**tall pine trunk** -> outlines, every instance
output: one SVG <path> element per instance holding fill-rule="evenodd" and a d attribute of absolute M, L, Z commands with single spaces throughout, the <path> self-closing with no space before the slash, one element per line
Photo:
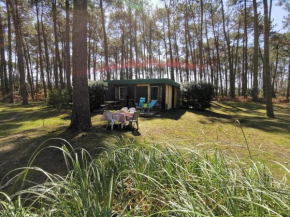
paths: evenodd
<path fill-rule="evenodd" d="M 168 30 L 168 34 L 169 45 L 170 59 L 170 67 L 171 71 L 170 69 L 171 74 L 170 72 L 171 80 L 175 81 L 173 80 L 175 80 L 174 75 L 173 60 L 172 48 L 171 43 L 171 38 L 170 23 L 170 10 L 166 4 L 167 17 Z"/>
<path fill-rule="evenodd" d="M 290 60 L 289 58 L 288 71 L 288 83 L 287 88 L 286 99 L 289 103 L 290 89 Z"/>
<path fill-rule="evenodd" d="M 0 68 L 1 80 L 2 94 L 2 98 L 5 102 L 7 98 L 7 94 L 9 93 L 9 84 L 7 76 L 6 66 L 5 51 L 4 33 L 3 28 L 2 21 L 2 17 L 0 13 L 0 46 L 1 44 L 0 51 L 1 61 Z"/>
<path fill-rule="evenodd" d="M 13 5 L 11 0 L 9 0 L 7 1 L 11 9 L 11 12 L 13 19 L 16 38 L 16 48 L 18 61 L 18 65 L 20 76 L 20 89 L 21 95 L 23 98 L 22 104 L 24 105 L 28 104 L 28 95 L 25 82 L 25 72 L 24 65 L 23 54 L 22 41 L 20 31 L 20 21 L 18 13 L 17 5 L 17 1 L 19 0 L 15 0 L 15 6 L 14 3 Z"/>
<path fill-rule="evenodd" d="M 247 88 L 248 78 L 247 80 L 248 74 L 248 37 L 247 32 L 248 28 L 247 21 L 247 0 L 244 0 L 244 35 L 245 39 L 244 54 L 244 68 L 242 84 L 242 94 L 245 98 L 247 95 Z"/>
<path fill-rule="evenodd" d="M 42 80 L 43 85 L 44 93 L 45 98 L 47 98 L 46 84 L 44 74 L 43 65 L 42 52 L 41 37 L 40 30 L 39 13 L 38 0 L 35 0 L 36 11 L 37 15 L 37 24 L 38 46 L 39 55 L 40 69 Z"/>
<path fill-rule="evenodd" d="M 11 35 L 11 20 L 10 5 L 8 3 L 9 0 L 6 0 L 7 9 L 8 27 L 8 57 L 9 55 L 8 61 L 9 79 L 9 94 L 8 94 L 10 104 L 11 103 L 13 103 L 13 78 L 12 74 L 13 70 L 12 61 L 12 49 L 11 42 L 12 44 Z"/>
<path fill-rule="evenodd" d="M 43 37 L 45 52 L 46 68 L 47 82 L 49 91 L 52 91 L 51 77 L 51 73 L 50 60 L 48 50 L 47 35 L 45 33 L 43 18 L 43 6 L 42 9 L 41 19 L 42 33 Z"/>
<path fill-rule="evenodd" d="M 233 70 L 233 61 L 231 53 L 230 40 L 228 33 L 226 32 L 225 23 L 225 18 L 223 4 L 223 0 L 221 0 L 222 6 L 222 10 L 223 26 L 224 38 L 225 36 L 227 46 L 227 50 L 229 66 L 230 76 L 230 92 L 231 98 L 235 98 L 235 78 Z M 227 96 L 227 82 L 226 83 L 226 93 L 225 93 Z M 227 73 L 226 71 L 225 73 Z M 227 75 L 226 77 L 227 79 Z M 226 82 L 227 80 L 226 78 Z"/>
<path fill-rule="evenodd" d="M 54 26 L 53 24 L 54 30 L 55 48 L 55 60 L 58 67 L 58 68 L 55 69 L 58 71 L 55 71 L 55 87 L 57 88 L 59 87 L 58 84 L 59 81 L 57 80 L 60 80 L 60 84 L 62 89 L 64 86 L 62 74 L 62 67 L 60 58 L 59 47 L 58 35 L 57 28 L 57 20 L 56 9 L 56 0 L 52 0 L 52 6 L 53 16 L 53 20 Z"/>
<path fill-rule="evenodd" d="M 253 61 L 253 65 L 254 69 L 253 70 L 253 90 L 252 94 L 253 100 L 255 103 L 258 99 L 258 57 L 259 37 L 259 25 L 257 7 L 257 1 L 255 0 L 253 0 L 254 16 L 254 50 Z"/>
<path fill-rule="evenodd" d="M 270 61 L 269 43 L 270 31 L 270 25 L 268 13 L 268 4 L 267 0 L 263 0 L 264 8 L 264 66 L 264 70 L 265 88 L 266 94 L 265 92 L 266 98 L 266 104 L 267 116 L 271 118 L 275 118 L 274 114 L 272 101 L 271 86 L 270 67 L 269 61 Z"/>
<path fill-rule="evenodd" d="M 66 22 L 65 39 L 66 40 L 65 47 L 65 56 L 66 78 L 67 88 L 69 93 L 71 93 L 72 90 L 71 85 L 71 70 L 70 53 L 70 35 L 69 12 L 69 0 L 66 0 Z"/>
<path fill-rule="evenodd" d="M 200 9 L 201 11 L 200 16 L 201 20 L 200 22 L 199 43 L 199 69 L 200 77 L 200 81 L 202 81 L 203 77 L 203 72 L 202 74 L 203 68 L 203 38 L 202 40 L 203 32 L 203 0 L 200 0 Z"/>
<path fill-rule="evenodd" d="M 108 52 L 107 35 L 106 33 L 105 18 L 103 7 L 103 0 L 100 0 L 101 17 L 102 27 L 103 33 L 104 45 L 105 61 L 105 69 L 107 73 L 107 80 L 110 80 L 109 62 Z"/>
<path fill-rule="evenodd" d="M 73 23 L 73 32 L 72 36 L 73 48 L 73 56 L 72 60 L 73 66 L 73 105 L 71 123 L 71 128 L 72 128 L 84 131 L 92 129 L 91 121 L 89 101 L 88 85 L 87 70 L 87 0 L 74 0 Z"/>

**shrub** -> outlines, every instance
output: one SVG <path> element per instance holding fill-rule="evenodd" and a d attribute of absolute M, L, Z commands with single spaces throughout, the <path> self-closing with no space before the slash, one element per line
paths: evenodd
<path fill-rule="evenodd" d="M 95 109 L 100 108 L 100 106 L 104 101 L 105 94 L 108 88 L 106 84 L 102 81 L 91 81 L 93 82 L 89 82 L 89 93 L 90 109 L 91 111 Z"/>
<path fill-rule="evenodd" d="M 203 110 L 207 108 L 210 108 L 210 102 L 212 101 L 214 94 L 214 87 L 212 84 L 206 83 L 199 83 L 197 84 L 193 82 L 188 82 L 190 83 L 184 83 L 181 87 L 181 93 L 183 97 L 186 101 L 188 106 L 191 106 L 196 109 L 200 109 Z"/>
<path fill-rule="evenodd" d="M 62 89 L 64 90 L 59 89 L 55 89 L 49 93 L 48 98 L 47 105 L 52 106 L 58 108 L 65 108 L 69 106 L 72 101 L 72 96 L 68 91 L 67 89 Z"/>

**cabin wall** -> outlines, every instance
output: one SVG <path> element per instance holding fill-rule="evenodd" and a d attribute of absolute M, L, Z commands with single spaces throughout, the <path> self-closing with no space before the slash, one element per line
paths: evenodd
<path fill-rule="evenodd" d="M 166 89 L 165 104 L 165 109 L 168 110 L 172 108 L 172 86 L 167 84 L 166 85 Z"/>
<path fill-rule="evenodd" d="M 121 101 L 123 104 L 123 106 L 135 106 L 135 103 L 139 103 L 139 101 L 141 97 L 145 97 L 147 103 L 151 103 L 151 87 L 158 87 L 158 102 L 156 105 L 157 108 L 167 109 L 168 110 L 172 108 L 173 107 L 178 107 L 179 97 L 179 88 L 173 86 L 168 84 L 138 84 L 136 85 L 113 85 L 108 87 L 108 90 L 106 96 L 106 101 Z M 124 93 L 124 99 L 120 99 L 119 97 L 119 93 L 120 87 L 124 87 L 125 88 Z M 133 99 L 128 99 L 127 96 L 131 96 L 131 98 L 134 97 L 134 102 Z M 133 94 L 128 93 L 128 91 L 131 91 L 134 90 Z M 132 89 L 128 89 L 128 87 L 132 87 Z"/>

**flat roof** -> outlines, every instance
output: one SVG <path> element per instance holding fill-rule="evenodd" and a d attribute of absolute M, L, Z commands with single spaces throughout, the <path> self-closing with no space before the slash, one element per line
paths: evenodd
<path fill-rule="evenodd" d="M 168 78 L 164 79 L 141 79 L 123 80 L 115 80 L 105 81 L 109 84 L 107 85 L 128 85 L 145 84 L 167 84 L 180 88 L 180 84 L 170 79 L 166 79 Z"/>

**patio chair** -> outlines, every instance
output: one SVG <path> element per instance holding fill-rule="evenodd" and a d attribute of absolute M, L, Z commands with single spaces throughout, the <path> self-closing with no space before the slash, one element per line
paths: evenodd
<path fill-rule="evenodd" d="M 120 110 L 125 111 L 127 112 L 128 110 L 128 108 L 126 107 L 124 107 Z"/>
<path fill-rule="evenodd" d="M 136 104 L 136 109 L 143 109 L 143 104 L 145 103 L 146 99 L 147 98 L 141 97 L 139 101 L 139 104 Z"/>
<path fill-rule="evenodd" d="M 148 112 L 149 112 L 151 108 L 152 110 L 155 105 L 157 101 L 158 100 L 152 100 L 148 106 Z"/>
<path fill-rule="evenodd" d="M 133 124 L 136 123 L 137 125 L 137 131 L 139 129 L 138 118 L 140 114 L 140 111 L 136 111 L 136 113 L 135 111 L 133 117 L 128 117 L 129 125 L 131 127 L 131 131 L 133 128 Z"/>
<path fill-rule="evenodd" d="M 119 116 L 116 116 L 116 119 L 113 119 L 113 113 L 112 113 L 108 111 L 106 112 L 107 122 L 106 130 L 109 124 L 111 125 L 111 130 L 113 130 L 113 128 L 114 124 L 119 122 Z"/>
<path fill-rule="evenodd" d="M 134 113 L 136 110 L 137 109 L 133 107 L 132 106 L 129 110 L 130 113 Z"/>

